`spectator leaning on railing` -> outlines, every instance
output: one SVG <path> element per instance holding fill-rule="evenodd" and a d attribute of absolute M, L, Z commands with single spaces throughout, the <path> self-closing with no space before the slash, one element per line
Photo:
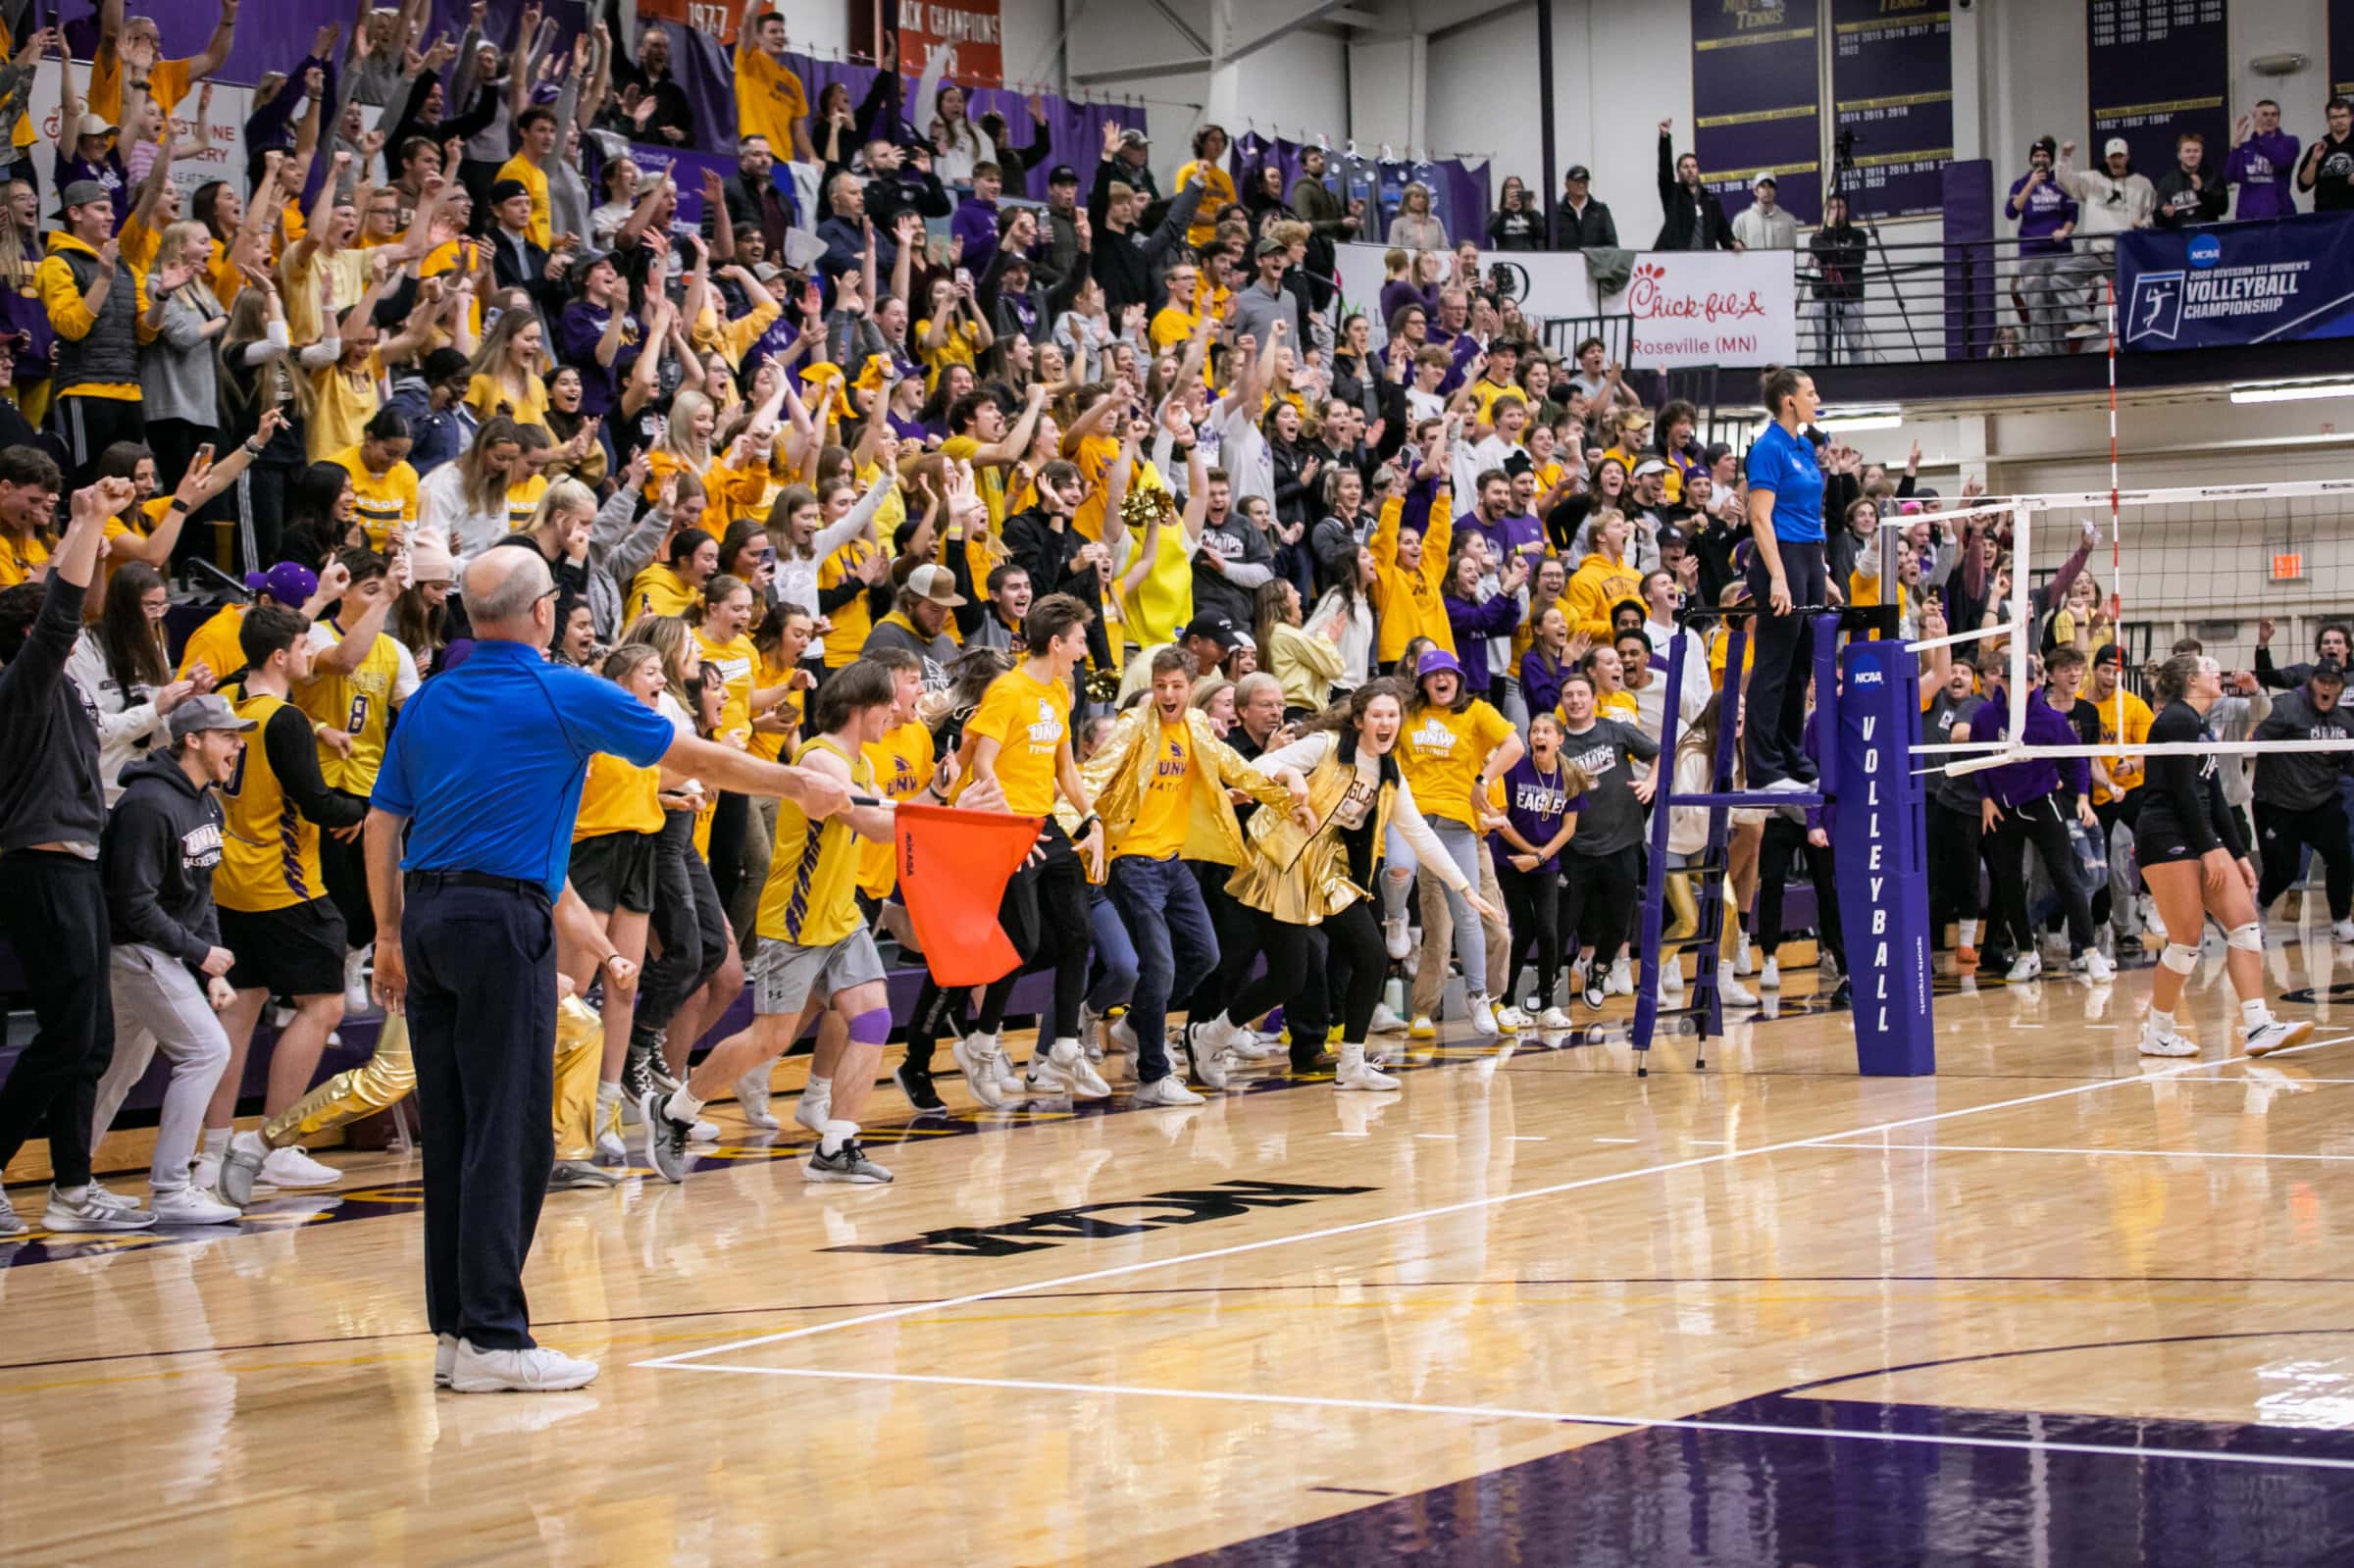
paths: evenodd
<path fill-rule="evenodd" d="M 1558 242 L 1562 249 L 1615 248 L 1620 242 L 1609 206 L 1591 197 L 1591 173 L 1584 164 L 1571 165 L 1565 176 L 1563 194 L 1557 207 Z"/>
<path fill-rule="evenodd" d="M 2249 114 L 2240 116 L 2234 126 L 2232 146 L 2225 167 L 2225 184 L 2239 187 L 2234 217 L 2242 221 L 2294 216 L 2296 209 L 2291 189 L 2291 176 L 2297 164 L 2300 145 L 2298 138 L 2280 130 L 2280 109 L 2275 99 L 2259 99 Z"/>
<path fill-rule="evenodd" d="M 2029 353 L 2057 352 L 2065 285 L 2062 273 L 2074 248 L 2071 239 L 2078 215 L 2076 203 L 2052 179 L 2056 148 L 2053 138 L 2044 134 L 2031 143 L 2029 173 L 2014 182 L 2005 205 L 2005 214 L 2018 223 L 2019 256 L 2018 287 L 2029 321 Z"/>
<path fill-rule="evenodd" d="M 2163 229 L 2195 227 L 2223 221 L 2229 193 L 2228 184 L 2204 164 L 2204 139 L 2197 132 L 2184 132 L 2176 137 L 2177 164 L 2155 181 L 2157 204 L 2154 223 Z"/>
<path fill-rule="evenodd" d="M 1790 213 L 1777 206 L 1777 182 L 1771 172 L 1760 172 L 1753 181 L 1753 203 L 1733 220 L 1732 230 L 1737 248 L 1752 250 L 1794 250 L 1797 246 L 1797 223 Z"/>
<path fill-rule="evenodd" d="M 2064 259 L 2059 271 L 2067 287 L 2062 306 L 2073 319 L 2068 330 L 2071 337 L 2097 333 L 2097 320 L 2105 301 L 2104 281 L 2112 269 L 2116 233 L 2152 227 L 2157 194 L 2147 177 L 2131 170 L 2129 144 L 2122 137 L 2112 137 L 2104 144 L 2106 171 L 2076 171 L 2073 166 L 2076 145 L 2073 140 L 2063 143 L 2055 176 L 2062 189 L 2079 202 L 2079 230 L 2087 241 L 2081 249 Z"/>

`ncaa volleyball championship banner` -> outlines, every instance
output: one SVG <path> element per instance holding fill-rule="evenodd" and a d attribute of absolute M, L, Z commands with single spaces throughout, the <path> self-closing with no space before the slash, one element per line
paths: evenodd
<path fill-rule="evenodd" d="M 2124 348 L 2137 351 L 2236 346 L 2290 340 L 2354 336 L 2354 214 L 2325 214 L 2175 232 L 2140 230 L 2118 235 L 2118 295 L 2124 308 Z"/>

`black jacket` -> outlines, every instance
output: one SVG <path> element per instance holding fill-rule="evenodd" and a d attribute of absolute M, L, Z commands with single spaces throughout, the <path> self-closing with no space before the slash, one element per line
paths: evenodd
<path fill-rule="evenodd" d="M 1581 250 L 1589 248 L 1616 248 L 1620 243 L 1613 218 L 1608 205 L 1590 197 L 1582 214 L 1576 212 L 1565 199 L 1557 204 L 1557 229 L 1560 247 L 1565 250 Z"/>
<path fill-rule="evenodd" d="M 926 218 L 948 218 L 952 211 L 952 202 L 935 173 L 903 168 L 889 174 L 870 177 L 865 185 L 866 216 L 874 227 L 878 269 L 887 274 L 896 264 L 896 215 L 909 209 Z"/>
<path fill-rule="evenodd" d="M 2155 204 L 2152 221 L 2159 228 L 2179 228 L 2223 222 L 2230 188 L 2218 172 L 2204 168 L 2199 172 L 2203 185 L 2194 190 L 2190 177 L 2176 165 L 2154 180 Z"/>
<path fill-rule="evenodd" d="M 194 785 L 172 756 L 157 754 L 128 766 L 121 777 L 127 787 L 108 820 L 100 846 L 112 943 L 150 946 L 197 969 L 220 940 L 212 888 L 215 870 L 221 861 L 225 819 L 214 791 Z"/>
<path fill-rule="evenodd" d="M 2258 803 L 2308 812 L 2337 799 L 2340 781 L 2354 752 L 2278 752 L 2258 757 L 2254 774 L 2253 796 Z M 2253 737 L 2260 741 L 2283 739 L 2344 740 L 2354 733 L 2354 719 L 2342 702 L 2327 714 L 2316 712 L 2309 688 L 2300 687 L 2277 696 L 2269 716 L 2258 725 Z"/>
<path fill-rule="evenodd" d="M 1704 186 L 1687 190 L 1676 177 L 1676 160 L 1669 135 L 1662 133 L 1658 149 L 1658 187 L 1664 220 L 1652 248 L 1662 250 L 1732 249 L 1733 241 L 1730 226 L 1717 197 Z"/>
<path fill-rule="evenodd" d="M 1089 627 L 1089 646 L 1100 667 L 1109 667 L 1110 651 L 1101 612 L 1101 581 L 1093 564 L 1079 564 L 1076 558 L 1089 541 L 1066 522 L 1058 529 L 1046 512 L 1035 508 L 1006 518 L 1001 533 L 1011 561 L 1029 574 L 1035 600 L 1054 591 L 1071 595 L 1097 612 Z"/>
<path fill-rule="evenodd" d="M 492 254 L 494 282 L 501 289 L 523 287 L 540 311 L 544 328 L 550 330 L 571 297 L 563 281 L 546 277 L 549 252 L 526 237 L 522 244 L 523 258 L 520 265 L 509 237 L 495 228 L 486 242 Z"/>
<path fill-rule="evenodd" d="M 1151 308 L 1161 289 L 1156 267 L 1182 240 L 1208 186 L 1198 180 L 1179 193 L 1159 225 L 1148 237 L 1133 230 L 1121 235 L 1097 222 L 1091 261 L 1093 276 L 1103 288 L 1114 321 L 1128 304 L 1137 303 Z M 1108 202 L 1108 188 L 1120 164 L 1117 160 L 1104 160 L 1099 167 L 1090 214 Z"/>
<path fill-rule="evenodd" d="M 1863 271 L 1867 257 L 1867 240 L 1863 231 L 1851 224 L 1835 228 L 1820 228 L 1808 241 L 1818 278 L 1813 285 L 1815 298 L 1825 301 L 1856 302 L 1864 297 Z"/>
<path fill-rule="evenodd" d="M 0 854 L 45 842 L 100 843 L 105 815 L 95 717 L 77 683 L 64 675 L 65 664 L 79 635 L 85 592 L 52 570 L 37 617 L 22 648 L 0 671 Z"/>
<path fill-rule="evenodd" d="M 1487 231 L 1490 248 L 1510 252 L 1544 250 L 1546 242 L 1543 214 L 1527 207 L 1512 211 L 1501 207 L 1489 216 Z"/>

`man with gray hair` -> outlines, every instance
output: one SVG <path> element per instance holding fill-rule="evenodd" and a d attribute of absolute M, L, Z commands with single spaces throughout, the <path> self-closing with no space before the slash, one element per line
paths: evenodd
<path fill-rule="evenodd" d="M 461 1392 L 579 1389 L 596 1377 L 596 1366 L 535 1344 L 521 1279 L 554 1155 L 549 1120 L 557 1006 L 553 908 L 563 898 L 571 835 L 589 757 L 602 750 L 640 768 L 659 763 L 727 790 L 793 798 L 814 819 L 845 809 L 849 792 L 839 781 L 674 732 L 669 721 L 611 683 L 545 658 L 555 629 L 555 579 L 538 550 L 490 549 L 467 567 L 462 586 L 476 646 L 411 698 L 387 746 L 365 828 L 369 887 L 379 926 L 375 986 L 387 1012 L 407 1012 L 419 1104 L 431 1129 L 424 1164 L 427 1318 L 436 1338 L 435 1383 Z M 608 949 L 598 969 L 617 989 L 634 984 L 636 966 Z"/>

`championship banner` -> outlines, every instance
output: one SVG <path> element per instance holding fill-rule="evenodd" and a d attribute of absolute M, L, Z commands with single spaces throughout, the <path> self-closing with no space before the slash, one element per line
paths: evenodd
<path fill-rule="evenodd" d="M 2226 0 L 2086 0 L 2088 98 L 2093 113 L 2087 162 L 2097 165 L 2100 149 L 2112 135 L 2127 140 L 2134 167 L 2153 177 L 2175 166 L 2175 137 L 2194 130 L 2204 137 L 2207 167 L 2220 172 L 2229 151 L 2227 101 L 2232 65 L 2227 35 Z"/>
<path fill-rule="evenodd" d="M 2354 215 L 2339 213 L 2216 227 L 2185 231 L 2134 230 L 2118 235 L 2118 293 L 2123 308 L 2124 347 L 2135 351 L 2236 346 L 2288 340 L 2354 337 Z"/>
<path fill-rule="evenodd" d="M 2329 95 L 2354 97 L 2354 0 L 2328 0 L 2328 90 Z"/>
<path fill-rule="evenodd" d="M 1020 958 L 998 920 L 1006 883 L 1036 843 L 1043 819 L 901 803 L 895 813 L 898 885 L 918 942 L 935 983 L 945 987 L 986 985 L 1011 972 Z"/>
<path fill-rule="evenodd" d="M 1950 0 L 1832 0 L 1834 42 L 1832 72 L 1835 132 L 1853 135 L 1853 167 L 1842 179 L 1833 172 L 1855 218 L 1891 219 L 1932 214 L 1940 210 L 1943 166 L 1954 157 Z"/>
<path fill-rule="evenodd" d="M 999 0 L 897 0 L 899 65 L 903 75 L 920 76 L 935 49 L 946 47 L 953 49 L 956 79 L 998 84 L 1003 77 Z"/>
<path fill-rule="evenodd" d="M 1704 181 L 1722 198 L 1729 218 L 1750 204 L 1754 177 L 1763 172 L 1775 176 L 1777 202 L 1805 226 L 1820 221 L 1821 178 L 1819 119 L 1820 77 L 1817 44 L 1818 0 L 1692 0 L 1694 123 L 1690 150 L 1698 157 Z"/>
<path fill-rule="evenodd" d="M 1912 747 L 1921 735 L 1917 658 L 1902 640 L 1856 640 L 1842 649 L 1835 767 L 1823 770 L 1834 802 L 1826 811 L 1853 1000 L 1852 1022 L 1863 1076 L 1924 1076 L 1935 1072 L 1926 867 L 1924 776 L 1913 771 Z"/>
<path fill-rule="evenodd" d="M 1603 311 L 1633 318 L 1629 367 L 1644 370 L 1711 366 L 1761 366 L 1798 361 L 1796 280 L 1788 252 L 1746 253 L 1692 251 L 1639 254 L 1623 292 L 1604 298 Z"/>

